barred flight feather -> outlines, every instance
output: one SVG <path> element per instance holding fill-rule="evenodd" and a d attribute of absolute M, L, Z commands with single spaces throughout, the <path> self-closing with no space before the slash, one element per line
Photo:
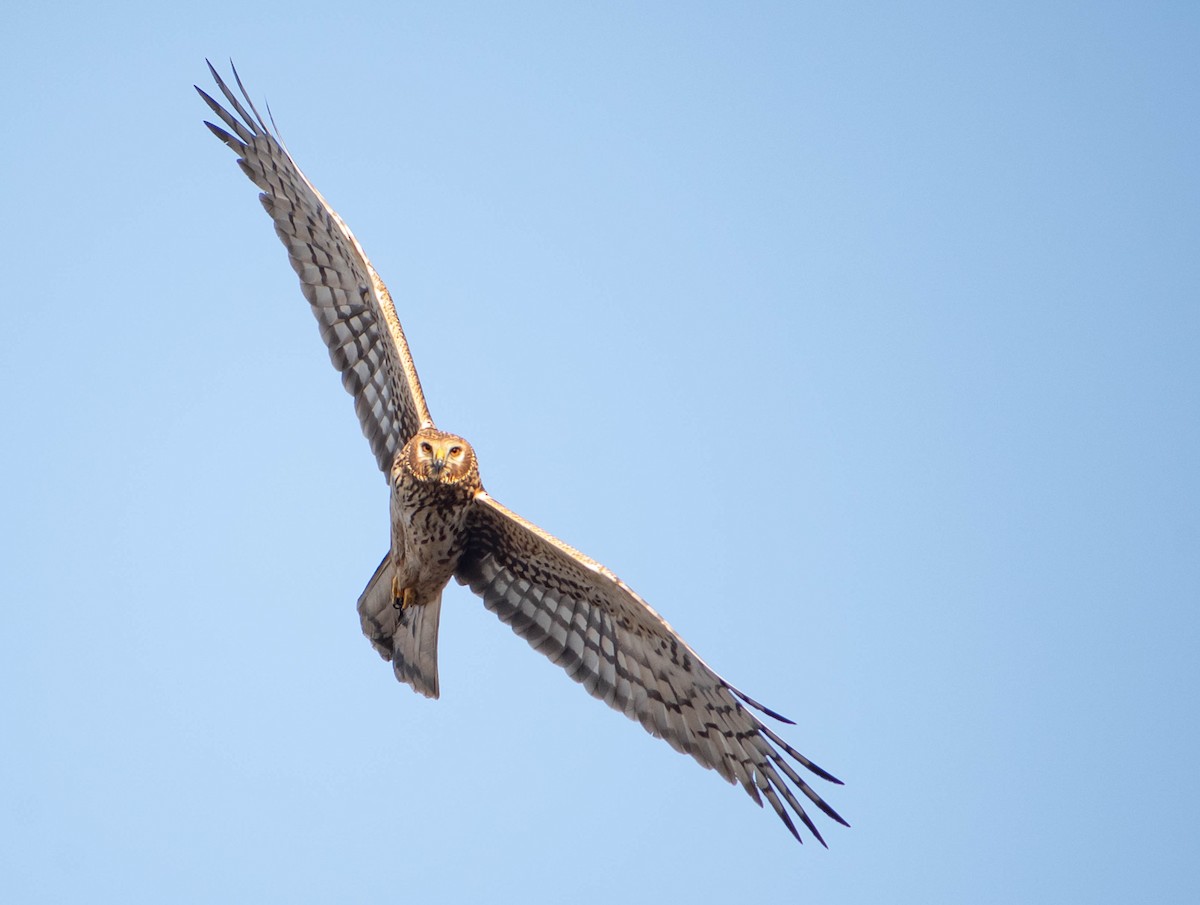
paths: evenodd
<path fill-rule="evenodd" d="M 388 292 L 348 227 L 308 181 L 251 102 L 235 72 L 240 99 L 209 64 L 210 70 L 232 113 L 197 86 L 197 91 L 226 128 L 206 122 L 210 130 L 241 157 L 238 162 L 245 175 L 264 192 L 259 198 L 272 220 L 317 320 L 334 366 L 341 372 L 345 388 L 355 397 L 355 411 L 380 468 L 386 475 L 397 452 L 423 424 L 432 425 L 409 350 Z"/>
<path fill-rule="evenodd" d="M 468 544 L 455 576 L 483 598 L 485 605 L 534 648 L 562 667 L 591 694 L 641 723 L 649 732 L 746 791 L 761 807 L 764 797 L 795 837 L 802 840 L 790 814 L 795 814 L 822 845 L 824 840 L 793 790 L 797 790 L 826 815 L 845 826 L 845 821 L 812 789 L 783 755 L 831 782 L 841 782 L 787 745 L 742 704 L 770 713 L 739 692 L 708 667 L 657 613 L 606 569 L 480 493 L 471 516 Z"/>

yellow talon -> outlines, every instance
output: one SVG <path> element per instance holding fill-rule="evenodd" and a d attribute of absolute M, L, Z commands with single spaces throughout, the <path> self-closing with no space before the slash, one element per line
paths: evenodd
<path fill-rule="evenodd" d="M 415 589 L 411 588 L 399 588 L 397 576 L 393 576 L 391 583 L 391 590 L 394 607 L 402 611 L 415 603 Z"/>

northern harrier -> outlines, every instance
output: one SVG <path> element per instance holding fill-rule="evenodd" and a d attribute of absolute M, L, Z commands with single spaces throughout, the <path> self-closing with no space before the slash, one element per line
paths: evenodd
<path fill-rule="evenodd" d="M 788 808 L 825 844 L 794 792 L 798 791 L 834 821 L 846 823 L 807 783 L 787 758 L 828 781 L 841 782 L 797 752 L 750 711 L 791 723 L 726 682 L 648 605 L 610 571 L 507 509 L 483 491 L 473 448 L 465 439 L 435 429 L 391 297 L 349 229 L 302 173 L 256 109 L 234 70 L 240 99 L 208 65 L 230 110 L 196 87 L 224 126 L 205 125 L 237 154 L 242 171 L 263 191 L 259 197 L 287 251 L 336 368 L 340 371 L 378 465 L 389 481 L 391 498 L 391 546 L 357 602 L 363 631 L 383 658 L 392 662 L 396 677 L 427 697 L 438 697 L 437 636 L 442 593 L 451 576 L 472 589 L 497 616 L 595 696 L 732 783 L 738 782 L 761 807 L 764 797 L 798 841 L 802 841 Z"/>

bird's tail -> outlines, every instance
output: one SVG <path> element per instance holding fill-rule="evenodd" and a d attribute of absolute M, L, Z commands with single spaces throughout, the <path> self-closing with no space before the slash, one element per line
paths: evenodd
<path fill-rule="evenodd" d="M 416 691 L 435 700 L 439 695 L 437 667 L 437 646 L 441 599 L 440 591 L 431 599 L 417 602 L 402 610 L 397 607 L 392 595 L 392 568 L 390 555 L 384 557 L 359 599 L 358 609 L 364 633 L 384 659 L 392 661 L 397 680 L 408 684 Z"/>

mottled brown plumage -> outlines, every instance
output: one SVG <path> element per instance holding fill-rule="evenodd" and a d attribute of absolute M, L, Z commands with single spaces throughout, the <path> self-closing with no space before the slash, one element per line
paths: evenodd
<path fill-rule="evenodd" d="M 465 545 L 467 520 L 474 498 L 482 489 L 474 451 L 463 438 L 425 427 L 415 434 L 396 457 L 391 470 L 391 504 L 393 596 L 404 605 L 421 605 L 440 593 L 456 570 Z"/>
<path fill-rule="evenodd" d="M 798 840 L 793 814 L 823 843 L 796 792 L 837 822 L 845 823 L 796 770 L 792 762 L 827 780 L 840 782 L 797 752 L 752 713 L 751 708 L 788 723 L 719 677 L 653 609 L 610 571 L 499 504 L 483 490 L 474 451 L 464 439 L 435 429 L 392 300 L 349 229 L 307 180 L 252 105 L 239 79 L 240 98 L 209 68 L 232 113 L 197 87 L 225 128 L 207 123 L 214 134 L 239 154 L 242 171 L 264 191 L 260 197 L 288 253 L 346 389 L 352 394 L 363 431 L 391 487 L 391 546 L 357 603 L 363 631 L 401 680 L 428 697 L 438 697 L 437 634 L 443 590 L 452 576 L 482 597 L 485 606 L 594 695 L 643 725 L 647 731 L 743 788 L 761 806 L 765 799 Z"/>

